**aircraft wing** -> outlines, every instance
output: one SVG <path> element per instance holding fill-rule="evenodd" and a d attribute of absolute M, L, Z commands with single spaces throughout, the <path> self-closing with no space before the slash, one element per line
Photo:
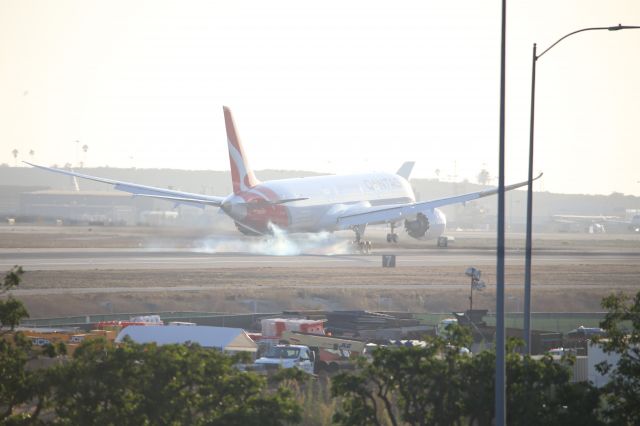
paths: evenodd
<path fill-rule="evenodd" d="M 402 205 L 368 207 L 352 214 L 344 214 L 337 218 L 337 222 L 345 228 L 357 225 L 396 222 L 408 218 L 412 218 L 418 213 L 453 204 L 462 203 L 497 194 L 498 188 L 471 193 L 439 199 Z M 505 191 L 509 191 L 527 185 L 528 181 L 505 186 Z M 532 180 L 538 180 L 543 174 L 541 174 Z"/>
<path fill-rule="evenodd" d="M 178 204 L 187 204 L 202 207 L 207 205 L 220 207 L 225 197 L 203 195 L 148 186 L 88 175 L 71 171 L 33 164 L 28 162 L 23 162 L 29 165 L 43 170 L 95 181 L 113 185 L 115 190 L 127 192 L 137 196 L 142 196 L 156 198 L 174 202 Z"/>

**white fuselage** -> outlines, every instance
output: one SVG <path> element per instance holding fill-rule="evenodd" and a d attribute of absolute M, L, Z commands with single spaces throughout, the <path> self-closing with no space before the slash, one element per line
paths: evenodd
<path fill-rule="evenodd" d="M 270 223 L 290 232 L 309 232 L 334 231 L 342 229 L 336 218 L 342 215 L 357 213 L 359 208 L 363 209 L 373 206 L 386 206 L 401 205 L 415 202 L 414 192 L 407 180 L 398 175 L 386 173 L 374 173 L 370 174 L 321 176 L 278 180 L 261 183 L 246 191 L 231 195 L 225 200 L 225 204 L 231 206 L 226 211 L 232 218 L 261 232 L 268 232 Z M 427 213 L 431 226 L 428 238 L 433 238 L 443 233 L 446 221 L 443 214 L 437 208 Z M 300 198 L 307 199 L 279 204 L 267 204 L 267 202 Z"/>

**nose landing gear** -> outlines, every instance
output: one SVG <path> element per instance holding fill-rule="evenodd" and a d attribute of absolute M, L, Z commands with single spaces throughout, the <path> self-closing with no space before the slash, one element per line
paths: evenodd
<path fill-rule="evenodd" d="M 391 223 L 393 224 L 390 224 L 390 233 L 387 234 L 387 242 L 390 243 L 397 243 L 398 241 L 398 235 L 394 232 L 395 230 L 395 224 Z"/>

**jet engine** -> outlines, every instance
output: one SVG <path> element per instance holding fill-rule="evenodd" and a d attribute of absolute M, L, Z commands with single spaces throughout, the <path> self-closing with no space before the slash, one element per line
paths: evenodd
<path fill-rule="evenodd" d="M 430 227 L 430 223 L 428 218 L 422 213 L 418 213 L 415 220 L 405 220 L 404 226 L 407 233 L 412 237 L 418 239 L 424 238 L 426 234 Z"/>
<path fill-rule="evenodd" d="M 234 221 L 236 228 L 243 234 L 247 236 L 257 236 L 262 235 L 251 229 L 236 221 Z"/>

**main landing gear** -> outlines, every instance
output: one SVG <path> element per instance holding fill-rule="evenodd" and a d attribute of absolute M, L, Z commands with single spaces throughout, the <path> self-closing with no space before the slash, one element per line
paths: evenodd
<path fill-rule="evenodd" d="M 388 243 L 397 243 L 398 241 L 398 234 L 397 234 L 393 231 L 395 230 L 395 226 L 394 224 L 390 224 L 390 233 L 388 233 L 386 238 Z"/>
<path fill-rule="evenodd" d="M 369 254 L 371 250 L 372 246 L 371 241 L 366 240 L 362 240 L 362 235 L 364 232 L 364 226 L 355 226 L 352 228 L 355 233 L 355 239 L 353 243 L 356 249 L 362 254 Z"/>

